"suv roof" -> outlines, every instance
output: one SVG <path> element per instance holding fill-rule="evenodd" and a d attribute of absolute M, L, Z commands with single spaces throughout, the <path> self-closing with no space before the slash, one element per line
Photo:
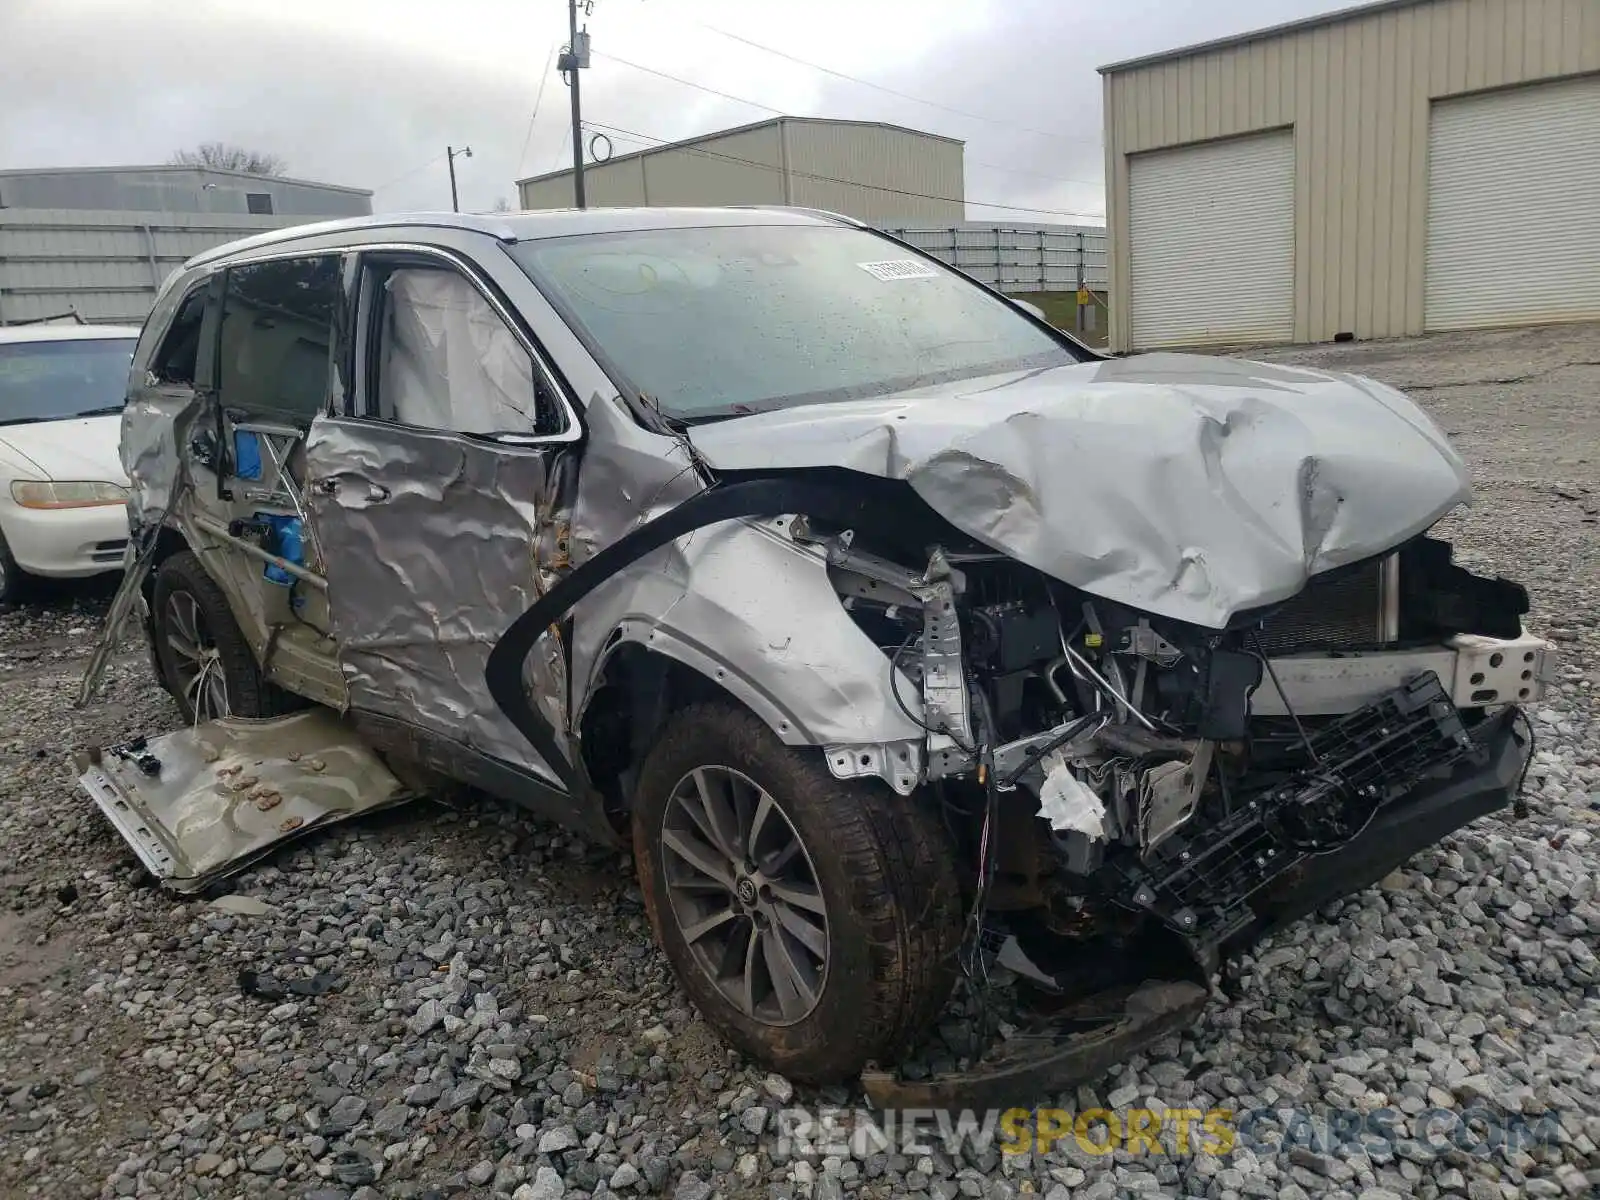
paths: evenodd
<path fill-rule="evenodd" d="M 797 225 L 860 224 L 851 218 L 822 210 L 778 207 L 636 207 L 630 208 L 558 209 L 524 213 L 480 215 L 439 212 L 402 213 L 340 219 L 274 230 L 205 251 L 188 261 L 187 267 L 201 265 L 247 251 L 350 231 L 423 226 L 458 229 L 485 234 L 507 243 L 597 233 L 714 226 L 792 224 Z"/>
<path fill-rule="evenodd" d="M 136 339 L 141 331 L 136 327 L 104 325 L 25 325 L 0 328 L 0 344 L 82 340 Z"/>

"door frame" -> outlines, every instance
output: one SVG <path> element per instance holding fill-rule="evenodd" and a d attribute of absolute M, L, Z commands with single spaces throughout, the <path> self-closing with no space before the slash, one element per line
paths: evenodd
<path fill-rule="evenodd" d="M 466 255 L 454 249 L 411 240 L 359 242 L 346 247 L 345 292 L 335 341 L 336 371 L 342 385 L 330 398 L 329 408 L 312 421 L 312 437 L 319 424 L 369 423 L 389 430 L 500 446 L 513 454 L 544 453 L 554 478 L 553 461 L 562 451 L 581 456 L 587 435 L 581 407 L 544 348 L 490 278 Z M 558 404 L 563 420 L 558 433 L 478 435 L 393 421 L 375 414 L 372 394 L 378 321 L 382 310 L 373 303 L 374 262 L 451 270 L 467 280 L 513 334 L 532 362 L 535 382 Z M 350 718 L 371 744 L 419 765 L 518 804 L 603 844 L 620 844 L 598 793 L 567 789 L 559 782 L 471 745 L 449 733 L 388 714 L 351 707 Z M 557 780 L 566 773 L 567 763 L 544 764 Z M 563 705 L 571 712 L 572 680 L 568 677 Z M 331 604 L 338 605 L 336 585 L 329 590 Z M 321 482 L 308 477 L 308 492 Z M 562 474 L 575 480 L 575 471 Z"/>

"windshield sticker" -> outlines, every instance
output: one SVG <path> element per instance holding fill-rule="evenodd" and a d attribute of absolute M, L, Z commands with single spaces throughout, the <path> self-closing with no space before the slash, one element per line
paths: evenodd
<path fill-rule="evenodd" d="M 911 279 L 936 278 L 938 273 L 933 267 L 914 259 L 902 259 L 859 263 L 855 264 L 881 281 L 893 281 Z"/>

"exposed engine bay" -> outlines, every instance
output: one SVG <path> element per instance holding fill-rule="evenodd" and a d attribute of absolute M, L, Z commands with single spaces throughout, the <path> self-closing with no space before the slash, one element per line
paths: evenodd
<path fill-rule="evenodd" d="M 1517 715 L 1509 706 L 1537 694 L 1549 645 L 1522 632 L 1527 593 L 1513 582 L 1479 578 L 1452 563 L 1450 543 L 1420 536 L 1381 558 L 1327 573 L 1288 602 L 1240 615 L 1221 632 L 1149 615 L 1095 597 L 982 549 L 935 548 L 917 571 L 863 546 L 855 531 L 813 529 L 801 520 L 791 533 L 824 549 L 841 603 L 886 655 L 903 711 L 926 730 L 924 775 L 973 858 L 975 903 L 1042 963 L 1054 938 L 1117 937 L 1155 918 L 1209 974 L 1227 955 L 1230 944 L 1263 924 L 1260 899 L 1311 859 L 1347 847 L 1389 803 L 1489 757 L 1482 733 Z M 863 775 L 878 764 L 848 748 L 830 748 L 830 765 L 838 775 Z"/>

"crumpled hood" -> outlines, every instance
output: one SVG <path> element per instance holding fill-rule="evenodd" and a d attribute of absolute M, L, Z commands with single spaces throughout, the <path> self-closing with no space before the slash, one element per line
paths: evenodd
<path fill-rule="evenodd" d="M 1157 353 L 966 381 L 863 401 L 804 406 L 693 427 L 689 438 L 713 468 L 742 472 L 835 466 L 906 482 L 936 511 L 968 535 L 1073 586 L 1143 611 L 1221 629 L 1235 613 L 1288 598 L 1302 589 L 1312 575 L 1384 552 L 1420 532 L 1471 496 L 1465 467 L 1438 428 L 1400 392 L 1367 378 L 1217 357 Z"/>
<path fill-rule="evenodd" d="M 53 481 L 104 481 L 126 486 L 127 479 L 119 458 L 120 419 L 117 414 L 25 424 L 0 426 L 0 443 L 33 464 L 40 478 Z"/>

